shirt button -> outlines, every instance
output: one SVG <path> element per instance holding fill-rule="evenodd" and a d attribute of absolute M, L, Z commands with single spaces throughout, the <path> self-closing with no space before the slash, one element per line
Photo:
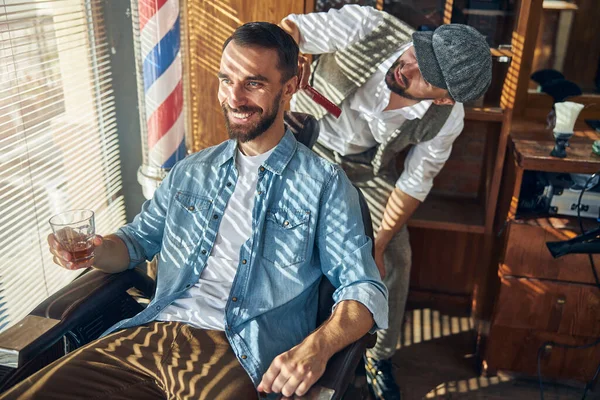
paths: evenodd
<path fill-rule="evenodd" d="M 203 255 L 207 254 L 207 252 L 204 248 L 201 252 Z"/>
<path fill-rule="evenodd" d="M 232 300 L 233 302 L 237 302 L 237 297 L 233 297 Z"/>
<path fill-rule="evenodd" d="M 246 355 L 242 355 L 241 358 L 245 360 L 246 358 L 247 360 L 247 356 Z"/>
<path fill-rule="evenodd" d="M 188 209 L 189 211 L 193 212 L 195 209 L 195 207 L 193 206 L 189 206 Z"/>
<path fill-rule="evenodd" d="M 232 183 L 231 185 L 231 182 L 227 182 L 226 186 L 229 187 L 231 187 Z"/>
<path fill-rule="evenodd" d="M 288 226 L 289 225 L 289 221 L 285 221 L 284 224 L 284 226 Z"/>
<path fill-rule="evenodd" d="M 242 262 L 242 264 L 247 264 L 247 260 L 245 259 L 243 259 Z"/>
<path fill-rule="evenodd" d="M 156 306 L 156 310 L 160 310 L 162 308 L 160 306 Z"/>
<path fill-rule="evenodd" d="M 264 172 L 265 168 L 261 166 L 260 169 L 259 167 L 260 172 Z"/>
<path fill-rule="evenodd" d="M 263 194 L 262 193 L 262 191 L 260 190 L 256 193 L 259 195 Z"/>
<path fill-rule="evenodd" d="M 219 218 L 220 217 L 216 214 L 214 214 L 213 216 L 213 220 L 214 218 L 215 220 Z"/>

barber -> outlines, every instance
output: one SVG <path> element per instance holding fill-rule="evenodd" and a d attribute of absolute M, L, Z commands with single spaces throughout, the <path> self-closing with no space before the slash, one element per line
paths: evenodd
<path fill-rule="evenodd" d="M 320 122 L 320 135 L 314 150 L 320 155 L 341 165 L 355 185 L 360 187 L 368 200 L 375 227 L 375 261 L 389 292 L 389 329 L 378 332 L 377 345 L 366 356 L 367 379 L 376 395 L 387 400 L 400 399 L 400 392 L 393 375 L 391 360 L 399 340 L 409 286 L 411 253 L 406 223 L 431 190 L 434 179 L 449 158 L 453 144 L 464 127 L 464 108 L 462 103 L 479 98 L 485 93 L 491 82 L 491 53 L 484 36 L 471 27 L 459 24 L 442 25 L 434 31 L 416 31 L 405 23 L 385 12 L 369 7 L 348 4 L 339 10 L 333 9 L 326 13 L 292 14 L 282 20 L 280 25 L 293 36 L 303 53 L 320 55 L 311 67 L 305 59 L 302 63 L 300 88 L 309 83 L 341 108 L 342 114 L 338 120 L 301 91 L 295 95 L 291 106 L 292 110 L 313 114 Z M 402 171 L 396 168 L 396 155 L 410 146 Z"/>

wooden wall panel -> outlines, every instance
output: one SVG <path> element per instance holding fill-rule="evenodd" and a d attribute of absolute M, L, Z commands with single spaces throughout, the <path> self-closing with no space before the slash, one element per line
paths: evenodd
<path fill-rule="evenodd" d="M 474 121 L 466 120 L 464 130 L 458 137 L 453 145 L 451 156 L 435 179 L 431 194 L 446 196 L 455 196 L 474 199 L 479 197 L 481 185 L 484 179 L 485 169 L 486 142 L 490 140 L 497 141 L 501 125 L 494 122 Z"/>
<path fill-rule="evenodd" d="M 479 234 L 415 228 L 409 228 L 411 246 L 413 254 L 412 260 L 413 264 L 411 274 L 411 290 L 422 290 L 470 297 L 472 294 L 476 270 L 481 267 L 482 253 L 484 236 Z"/>
<path fill-rule="evenodd" d="M 580 7 L 575 13 L 567 50 L 563 72 L 566 78 L 573 81 L 579 85 L 584 92 L 596 92 L 594 81 L 595 81 L 597 72 L 600 67 L 600 35 L 598 32 L 598 19 L 600 15 L 600 1 L 596 0 L 577 0 L 575 3 Z"/>
<path fill-rule="evenodd" d="M 305 9 L 305 0 L 288 0 L 284 1 L 270 0 L 186 0 L 183 7 L 185 36 L 184 43 L 184 72 L 187 79 L 186 86 L 188 144 L 191 151 L 196 152 L 202 149 L 219 143 L 227 138 L 222 112 L 217 97 L 218 85 L 217 74 L 220 61 L 222 44 L 231 34 L 237 26 L 250 21 L 265 21 L 277 23 L 289 13 L 303 13 Z"/>

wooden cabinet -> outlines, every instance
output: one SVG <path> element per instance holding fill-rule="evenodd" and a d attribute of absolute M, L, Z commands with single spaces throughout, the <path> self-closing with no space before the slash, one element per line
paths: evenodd
<path fill-rule="evenodd" d="M 533 218 L 526 220 L 512 220 L 509 225 L 504 256 L 499 265 L 499 273 L 503 276 L 511 276 L 544 279 L 575 283 L 581 283 L 594 284 L 594 279 L 589 267 L 590 263 L 587 254 L 572 254 L 556 259 L 552 257 L 546 246 L 546 242 L 566 240 L 577 235 L 578 230 L 574 218 L 554 218 Z M 600 255 L 594 255 L 595 264 L 600 266 Z"/>
<path fill-rule="evenodd" d="M 499 212 L 506 220 L 498 266 L 499 288 L 496 295 L 492 319 L 483 354 L 488 371 L 506 370 L 533 375 L 537 375 L 538 355 L 542 376 L 549 378 L 575 379 L 586 381 L 592 378 L 600 360 L 600 344 L 583 349 L 573 348 L 596 341 L 600 336 L 600 289 L 596 286 L 588 255 L 572 254 L 554 260 L 546 246 L 546 242 L 566 240 L 575 237 L 580 233 L 576 218 L 568 217 L 545 217 L 519 218 L 518 204 L 525 170 L 564 172 L 590 172 L 592 168 L 600 169 L 600 157 L 591 154 L 591 144 L 596 134 L 579 124 L 566 160 L 548 157 L 553 145 L 552 135 L 542 125 L 529 122 L 516 122 L 513 127 L 503 189 L 504 198 L 511 198 Z M 600 255 L 594 255 L 595 266 L 600 267 Z M 597 226 L 597 222 L 588 220 L 590 227 Z M 559 347 L 559 343 L 570 348 Z"/>
<path fill-rule="evenodd" d="M 490 333 L 489 342 L 495 345 L 488 350 L 486 360 L 488 367 L 488 373 L 498 370 L 513 371 L 531 376 L 537 376 L 537 366 L 538 350 L 542 344 L 549 342 L 561 343 L 571 346 L 580 346 L 590 343 L 590 337 L 578 337 L 570 335 L 563 335 L 550 332 L 516 328 L 497 325 Z M 540 359 L 540 368 L 543 377 L 555 379 L 571 379 L 583 381 L 588 381 L 593 377 L 600 358 L 600 346 L 596 346 L 585 349 L 567 349 L 550 345 L 544 346 Z"/>

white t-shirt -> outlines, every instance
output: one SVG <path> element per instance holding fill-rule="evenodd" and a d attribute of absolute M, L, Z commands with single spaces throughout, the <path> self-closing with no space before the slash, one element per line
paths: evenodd
<path fill-rule="evenodd" d="M 389 103 L 391 92 L 385 83 L 385 74 L 391 66 L 413 43 L 398 48 L 368 80 L 341 104 L 342 114 L 338 120 L 328 113 L 320 122 L 319 142 L 343 155 L 360 153 L 383 142 L 399 127 L 407 120 L 422 118 L 432 103 L 432 100 L 424 100 L 414 105 L 394 110 L 384 111 Z M 382 13 L 374 8 L 355 5 L 346 5 L 340 9 L 331 9 L 327 13 L 293 14 L 286 17 L 298 26 L 302 38 L 299 46 L 301 51 L 308 54 L 332 53 L 365 38 L 383 19 Z M 419 143 L 412 147 L 405 161 L 404 170 L 396 185 L 402 191 L 423 202 L 433 185 L 433 180 L 450 156 L 453 143 L 464 127 L 464 109 L 462 103 L 456 103 L 448 119 L 437 135 L 431 140 Z M 294 98 L 290 106 L 294 110 Z"/>
<path fill-rule="evenodd" d="M 252 236 L 252 218 L 259 168 L 270 155 L 274 149 L 257 156 L 245 156 L 238 150 L 236 154 L 236 165 L 238 172 L 238 179 L 233 193 L 226 207 L 213 248 L 198 282 L 159 314 L 155 319 L 161 321 L 178 321 L 188 323 L 198 328 L 214 330 L 224 330 L 225 318 L 225 309 L 233 281 L 238 267 L 240 250 L 243 244 Z"/>

